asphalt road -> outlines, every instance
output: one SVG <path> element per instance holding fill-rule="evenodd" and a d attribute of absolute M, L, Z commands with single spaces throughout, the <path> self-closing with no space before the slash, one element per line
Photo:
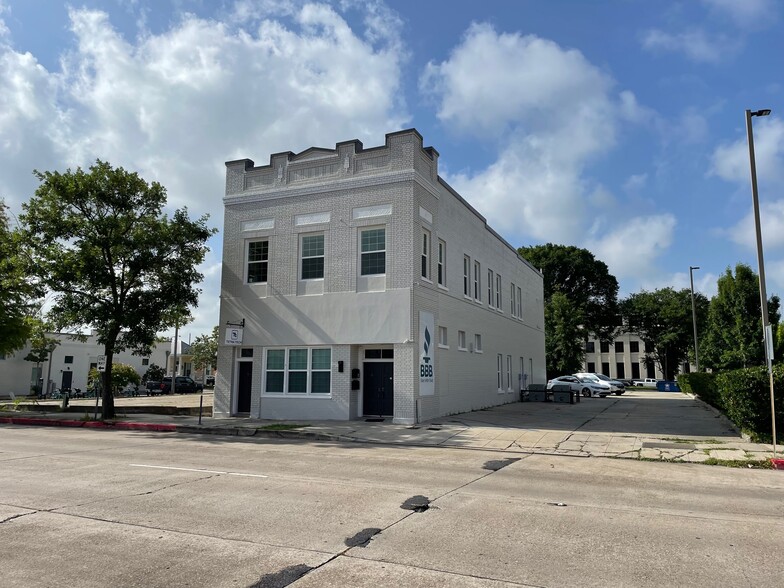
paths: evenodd
<path fill-rule="evenodd" d="M 58 586 L 296 586 L 448 587 L 503 586 L 783 586 L 784 580 L 780 554 L 784 543 L 783 472 L 597 458 L 521 455 L 480 450 L 297 442 L 156 433 L 1 426 L 0 435 L 0 582 L 5 587 Z"/>

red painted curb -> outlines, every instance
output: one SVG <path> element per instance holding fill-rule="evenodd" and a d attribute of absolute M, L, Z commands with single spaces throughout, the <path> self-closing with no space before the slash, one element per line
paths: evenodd
<path fill-rule="evenodd" d="M 177 425 L 171 424 L 151 423 L 129 422 L 122 421 L 116 422 L 90 421 L 53 419 L 22 417 L 0 417 L 0 424 L 8 424 L 38 426 L 52 426 L 75 427 L 128 430 L 143 430 L 165 432 L 177 432 Z"/>
<path fill-rule="evenodd" d="M 771 462 L 774 469 L 780 470 L 784 470 L 784 459 L 780 458 L 771 458 Z"/>

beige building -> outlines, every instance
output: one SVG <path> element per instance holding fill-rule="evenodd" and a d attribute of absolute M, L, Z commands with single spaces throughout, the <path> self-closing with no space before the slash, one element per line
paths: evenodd
<path fill-rule="evenodd" d="M 591 373 L 600 373 L 612 378 L 635 380 L 649 378 L 663 379 L 664 375 L 656 362 L 645 362 L 646 352 L 651 351 L 638 335 L 630 333 L 622 333 L 611 342 L 594 339 L 587 341 L 585 352 L 584 371 Z M 679 372 L 687 374 L 690 370 L 690 365 L 686 363 L 678 367 Z"/>

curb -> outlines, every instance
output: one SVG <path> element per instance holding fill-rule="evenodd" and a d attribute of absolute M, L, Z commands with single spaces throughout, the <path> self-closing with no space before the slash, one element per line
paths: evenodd
<path fill-rule="evenodd" d="M 50 426 L 92 428 L 103 429 L 134 430 L 143 430 L 165 432 L 173 432 L 177 431 L 177 425 L 172 424 L 131 422 L 121 421 L 90 421 L 59 419 L 33 418 L 31 417 L 0 417 L 0 424 L 8 424 L 34 426 Z"/>

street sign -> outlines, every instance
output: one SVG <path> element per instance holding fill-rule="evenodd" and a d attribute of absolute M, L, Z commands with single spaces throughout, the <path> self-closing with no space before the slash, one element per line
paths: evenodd
<path fill-rule="evenodd" d="M 98 356 L 97 357 L 97 368 L 99 372 L 105 372 L 106 370 L 107 355 L 100 355 Z"/>
<path fill-rule="evenodd" d="M 230 327 L 226 329 L 225 338 L 225 344 L 230 345 L 241 345 L 243 337 L 243 329 L 239 327 Z"/>

